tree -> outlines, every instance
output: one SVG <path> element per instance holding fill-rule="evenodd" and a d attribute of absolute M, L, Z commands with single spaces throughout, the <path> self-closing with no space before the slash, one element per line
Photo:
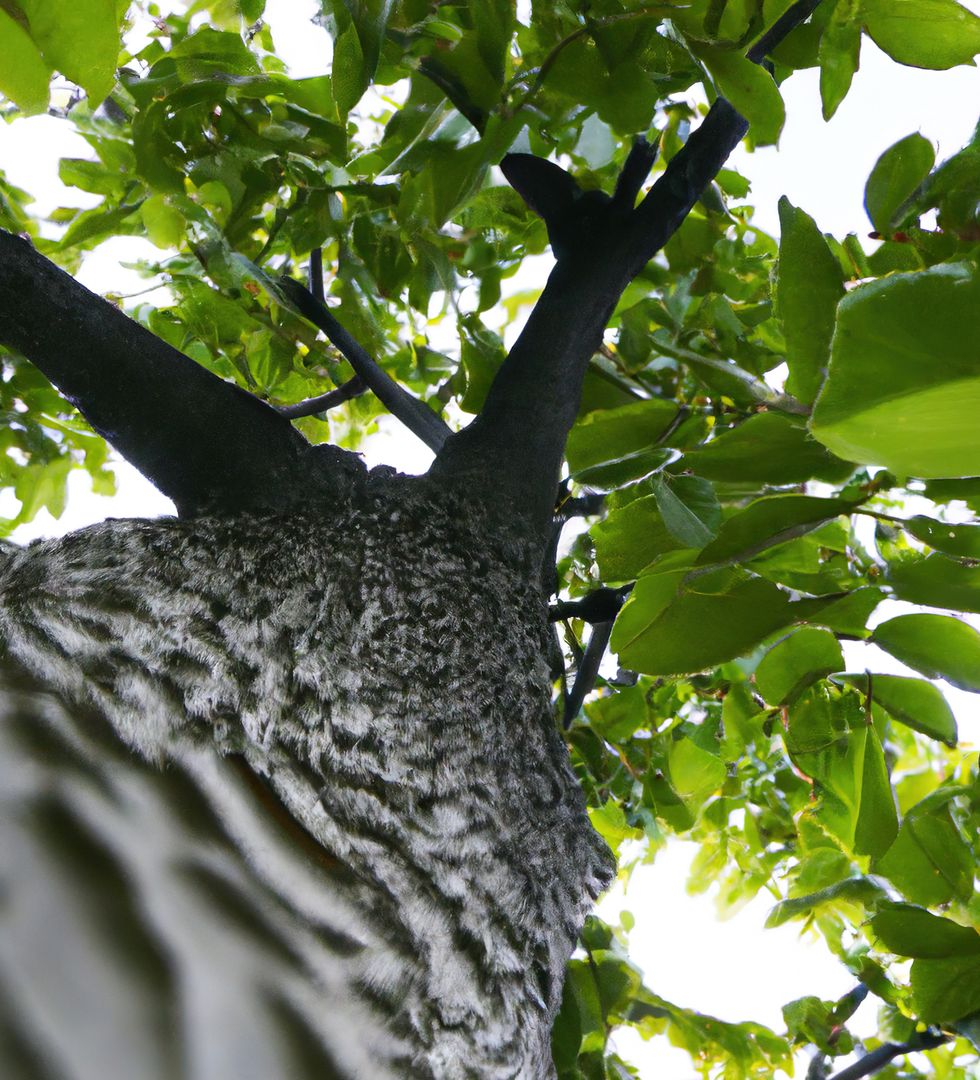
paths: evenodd
<path fill-rule="evenodd" d="M 980 1009 L 975 873 L 980 784 L 941 692 L 928 678 L 846 672 L 840 641 L 872 640 L 922 674 L 980 691 L 980 634 L 954 614 L 902 614 L 867 629 L 886 596 L 958 612 L 980 611 L 980 529 L 952 515 L 980 505 L 975 328 L 979 297 L 978 141 L 936 168 L 930 143 L 915 133 L 883 153 L 865 189 L 878 247 L 827 237 L 804 211 L 783 200 L 779 246 L 752 224 L 744 179 L 723 165 L 740 138 L 774 143 L 783 121 L 779 82 L 818 64 L 825 115 L 845 96 L 865 32 L 898 62 L 939 69 L 970 61 L 980 47 L 980 21 L 951 0 L 725 3 L 537 7 L 524 23 L 503 0 L 462 5 L 325 3 L 334 49 L 329 76 L 292 80 L 277 60 L 260 1 L 161 15 L 145 47 L 118 57 L 118 11 L 92 2 L 53 22 L 43 4 L 0 8 L 0 87 L 22 111 L 45 109 L 52 69 L 84 89 L 65 112 L 97 157 L 62 161 L 62 179 L 103 197 L 97 208 L 52 216 L 64 233 L 46 238 L 27 212 L 27 195 L 4 182 L 0 244 L 0 340 L 4 341 L 2 477 L 22 502 L 15 524 L 63 503 L 67 471 L 81 466 L 107 488 L 105 437 L 178 504 L 177 521 L 108 523 L 59 541 L 0 552 L 5 818 L 4 1073 L 11 1076 L 627 1076 L 609 1035 L 624 1024 L 686 1045 L 707 1075 L 768 1076 L 810 1045 L 815 1077 L 855 1044 L 846 1020 L 869 991 L 882 1001 L 881 1036 L 847 1076 L 867 1075 L 914 1049 L 906 1075 L 966 1076 Z M 625 838 L 645 839 L 650 856 L 672 831 L 702 843 L 694 886 L 718 879 L 730 905 L 767 887 L 778 900 L 771 921 L 808 920 L 855 977 L 858 988 L 839 1003 L 807 998 L 786 1005 L 786 1033 L 710 1018 L 657 996 L 625 956 L 622 929 L 586 917 Z M 173 301 L 123 314 L 70 279 L 84 252 L 111 236 L 145 232 L 165 253 L 143 271 L 164 276 Z M 425 478 L 366 472 L 352 450 L 384 406 L 437 451 Z M 504 295 L 504 282 L 549 242 L 557 261 L 540 296 Z M 511 321 L 534 300 L 528 322 L 509 351 L 486 323 L 499 303 Z M 435 348 L 427 319 L 456 317 L 458 358 Z M 560 524 L 580 514 L 593 521 L 553 569 Z M 700 83 L 714 103 L 706 114 L 679 96 Z M 626 670 L 599 677 L 607 642 Z M 556 624 L 578 677 L 564 679 Z M 932 501 L 929 513 L 909 514 L 911 493 Z M 786 362 L 785 389 L 764 376 Z"/>

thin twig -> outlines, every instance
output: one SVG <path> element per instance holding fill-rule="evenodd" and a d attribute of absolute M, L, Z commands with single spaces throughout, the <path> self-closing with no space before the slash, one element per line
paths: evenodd
<path fill-rule="evenodd" d="M 612 632 L 614 619 L 594 624 L 585 650 L 580 662 L 572 688 L 565 695 L 563 706 L 563 724 L 567 730 L 581 709 L 585 698 L 594 687 L 602 660 Z"/>
<path fill-rule="evenodd" d="M 364 393 L 368 388 L 360 376 L 356 375 L 340 386 L 321 395 L 293 404 L 275 407 L 279 414 L 289 419 L 295 419 L 320 414 L 338 406 Z"/>
<path fill-rule="evenodd" d="M 348 361 L 370 390 L 374 393 L 390 412 L 432 449 L 438 453 L 451 433 L 451 429 L 424 403 L 411 395 L 392 379 L 339 322 L 325 304 L 319 301 L 298 281 L 285 277 L 278 281 L 283 293 L 302 315 L 324 332 L 328 339 Z"/>

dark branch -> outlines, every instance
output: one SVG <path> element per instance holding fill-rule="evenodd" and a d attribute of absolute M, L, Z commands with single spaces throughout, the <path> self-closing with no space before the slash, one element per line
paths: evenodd
<path fill-rule="evenodd" d="M 594 590 L 581 599 L 573 601 L 559 601 L 549 609 L 549 618 L 553 621 L 577 618 L 594 624 L 613 620 L 621 609 L 633 587 L 633 585 L 619 588 L 604 587 Z"/>
<path fill-rule="evenodd" d="M 594 192 L 579 194 L 575 181 L 559 168 L 523 155 L 505 158 L 504 167 L 522 196 L 543 215 L 556 244 L 556 265 L 525 327 L 494 380 L 480 415 L 463 431 L 449 438 L 433 466 L 433 475 L 479 485 L 492 476 L 495 498 L 531 518 L 543 549 L 547 546 L 565 442 L 578 410 L 583 378 L 612 312 L 625 287 L 675 231 L 748 128 L 746 122 L 727 101 L 718 98 L 702 124 L 669 163 L 661 177 L 638 207 L 626 209 L 627 194 L 639 190 L 653 155 L 642 145 L 630 153 L 618 199 Z"/>
<path fill-rule="evenodd" d="M 634 228 L 630 250 L 630 276 L 637 274 L 680 226 L 706 187 L 716 175 L 748 130 L 748 123 L 725 98 L 719 97 L 714 102 L 704 120 L 674 157 L 636 210 L 631 223 Z"/>
<path fill-rule="evenodd" d="M 614 621 L 598 622 L 593 626 L 588 643 L 579 664 L 575 679 L 571 690 L 566 693 L 563 705 L 563 724 L 567 729 L 579 713 L 586 697 L 595 686 L 600 666 L 610 638 Z"/>
<path fill-rule="evenodd" d="M 452 430 L 423 402 L 415 398 L 394 381 L 339 322 L 326 306 L 315 298 L 301 283 L 289 278 L 281 278 L 279 284 L 285 296 L 302 315 L 324 332 L 328 339 L 350 363 L 356 373 L 392 414 L 432 449 L 439 452 Z"/>
<path fill-rule="evenodd" d="M 934 1048 L 948 1041 L 948 1037 L 933 1028 L 918 1033 L 905 1043 L 886 1043 L 867 1054 L 857 1062 L 833 1075 L 829 1080 L 859 1080 L 879 1071 L 895 1058 L 914 1052 Z"/>
<path fill-rule="evenodd" d="M 337 496 L 342 486 L 364 470 L 356 456 L 332 447 L 313 447 L 272 407 L 204 369 L 77 282 L 34 250 L 29 242 L 0 229 L 0 341 L 32 360 L 103 437 L 177 505 L 180 515 L 287 508 Z"/>
<path fill-rule="evenodd" d="M 792 31 L 809 17 L 819 4 L 821 0 L 797 0 L 757 41 L 746 54 L 747 59 L 755 63 L 761 63 Z"/>
<path fill-rule="evenodd" d="M 340 386 L 329 392 L 294 404 L 283 406 L 278 406 L 276 411 L 282 416 L 288 419 L 295 419 L 320 414 L 338 406 L 364 393 L 368 388 L 359 375 L 355 375 Z"/>
<path fill-rule="evenodd" d="M 636 138 L 617 181 L 612 200 L 623 210 L 628 211 L 633 210 L 640 191 L 650 172 L 658 154 L 659 144 L 648 142 L 643 136 Z"/>
<path fill-rule="evenodd" d="M 313 297 L 320 302 L 325 302 L 322 253 L 322 248 L 318 246 L 311 251 L 308 271 L 309 285 L 309 290 Z"/>

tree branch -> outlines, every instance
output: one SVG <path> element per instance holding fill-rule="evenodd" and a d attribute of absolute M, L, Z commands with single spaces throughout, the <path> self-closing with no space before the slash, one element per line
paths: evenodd
<path fill-rule="evenodd" d="M 859 1080 L 881 1070 L 896 1057 L 922 1050 L 934 1048 L 948 1041 L 948 1037 L 941 1032 L 931 1029 L 915 1035 L 905 1043 L 886 1043 L 867 1054 L 857 1062 L 833 1075 L 829 1080 Z"/>
<path fill-rule="evenodd" d="M 558 239 L 556 265 L 525 327 L 496 376 L 479 416 L 465 430 L 450 437 L 432 467 L 433 475 L 478 485 L 493 476 L 494 497 L 527 516 L 543 547 L 547 543 L 565 442 L 578 410 L 583 378 L 612 312 L 625 287 L 674 232 L 747 129 L 747 123 L 725 99 L 717 99 L 702 124 L 670 162 L 648 196 L 633 210 L 628 195 L 640 188 L 653 155 L 642 143 L 631 152 L 615 198 L 596 193 L 580 193 L 575 181 L 559 168 L 523 155 L 503 159 L 505 172 L 516 180 L 518 192 L 543 213 L 550 232 Z"/>
<path fill-rule="evenodd" d="M 568 729 L 582 708 L 585 698 L 595 685 L 601 663 L 608 645 L 614 623 L 613 619 L 602 622 L 598 622 L 593 625 L 589 640 L 579 664 L 575 679 L 571 690 L 566 692 L 563 703 L 563 726 Z"/>
<path fill-rule="evenodd" d="M 797 0 L 757 41 L 746 53 L 746 58 L 755 63 L 761 63 L 788 35 L 792 31 L 809 17 L 822 0 Z"/>
<path fill-rule="evenodd" d="M 320 414 L 338 406 L 364 393 L 368 388 L 359 375 L 355 375 L 335 389 L 318 396 L 293 404 L 275 407 L 280 416 L 290 419 L 296 419 Z"/>
<path fill-rule="evenodd" d="M 166 495 L 174 501 L 181 516 L 247 510 L 283 510 L 320 498 L 333 499 L 365 469 L 357 456 L 333 447 L 313 447 L 276 410 L 239 388 L 218 378 L 85 288 L 35 250 L 28 241 L 0 230 L 0 341 L 22 353 L 48 377 L 99 433 Z"/>
<path fill-rule="evenodd" d="M 451 433 L 451 429 L 424 403 L 411 395 L 392 379 L 340 323 L 325 304 L 315 298 L 300 282 L 284 276 L 278 282 L 285 296 L 301 314 L 321 330 L 348 361 L 356 373 L 393 415 L 428 446 L 438 453 Z"/>

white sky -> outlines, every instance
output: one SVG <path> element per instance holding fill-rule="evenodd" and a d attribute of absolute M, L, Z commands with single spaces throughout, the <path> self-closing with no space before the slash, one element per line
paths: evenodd
<path fill-rule="evenodd" d="M 822 122 L 816 71 L 800 71 L 783 85 L 788 119 L 779 146 L 751 154 L 739 149 L 730 163 L 752 180 L 751 198 L 761 227 L 777 233 L 776 201 L 783 193 L 813 216 L 824 232 L 865 234 L 871 229 L 863 210 L 863 184 L 877 157 L 900 137 L 918 130 L 936 145 L 940 161 L 963 146 L 974 129 L 980 104 L 980 71 L 963 67 L 947 72 L 930 72 L 896 66 L 865 38 L 862 44 L 862 62 L 849 95 L 830 124 Z M 694 845 L 677 841 L 659 854 L 655 865 L 636 872 L 625 898 L 618 888 L 601 904 L 600 913 L 614 923 L 625 906 L 636 916 L 630 953 L 644 969 L 649 986 L 668 1000 L 733 1021 L 752 1019 L 782 1030 L 780 1006 L 807 993 L 833 999 L 853 988 L 854 980 L 814 938 L 801 938 L 794 924 L 762 932 L 770 903 L 756 900 L 725 923 L 718 922 L 712 895 L 689 897 L 683 888 Z M 93 205 L 97 198 L 59 185 L 56 165 L 61 156 L 91 157 L 88 146 L 60 121 L 39 117 L 0 126 L 0 166 L 12 181 L 36 195 L 39 215 L 58 205 Z M 125 463 L 118 464 L 119 492 L 113 500 L 91 496 L 85 476 L 71 475 L 69 507 L 58 522 L 42 511 L 35 522 L 18 531 L 17 540 L 54 535 L 109 517 L 153 516 L 172 512 L 172 505 Z M 324 72 L 331 50 L 326 34 L 306 21 L 315 6 L 310 0 L 271 0 L 267 8 L 279 51 L 297 76 Z M 79 278 L 93 290 L 123 292 L 145 290 L 146 283 L 118 264 L 146 253 L 139 238 L 119 238 L 87 256 Z M 659 1038 L 649 1045 L 627 1035 L 619 1039 L 620 1048 L 647 1076 L 661 1080 L 695 1080 L 688 1055 Z M 364 449 L 370 465 L 384 460 L 406 471 L 423 471 L 431 455 L 389 425 Z M 966 741 L 980 744 L 980 709 L 974 696 L 945 687 Z M 849 668 L 908 673 L 907 669 L 874 647 L 847 644 Z M 0 515 L 16 513 L 16 501 L 10 491 L 0 493 Z M 859 1030 L 875 1031 L 874 1007 L 866 1002 Z M 880 609 L 875 621 L 895 615 L 900 608 L 891 601 Z M 964 6 L 980 12 L 980 0 L 972 0 Z"/>

